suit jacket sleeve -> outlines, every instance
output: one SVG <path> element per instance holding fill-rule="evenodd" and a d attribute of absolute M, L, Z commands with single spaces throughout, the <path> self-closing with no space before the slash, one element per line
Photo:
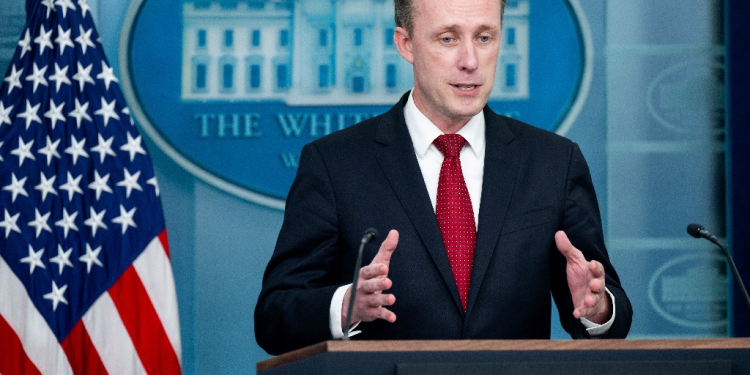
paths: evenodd
<path fill-rule="evenodd" d="M 334 195 L 324 160 L 313 144 L 309 144 L 302 149 L 297 175 L 288 195 L 284 220 L 273 255 L 265 271 L 262 288 L 255 311 L 255 333 L 258 344 L 270 354 L 279 354 L 315 343 L 331 339 L 329 324 L 329 309 L 332 297 L 342 278 L 340 271 L 339 236 Z"/>
<path fill-rule="evenodd" d="M 561 230 L 565 231 L 574 246 L 581 250 L 587 260 L 597 260 L 605 267 L 605 285 L 615 297 L 616 318 L 609 332 L 601 338 L 625 338 L 631 325 L 632 317 L 632 308 L 629 300 L 622 287 L 618 276 L 610 261 L 604 242 L 599 208 L 587 164 L 578 146 L 574 143 L 570 158 L 566 190 L 566 198 L 562 221 Z M 567 283 L 566 270 L 566 258 L 554 248 L 552 258 L 552 293 L 559 311 L 561 324 L 573 338 L 589 338 L 585 328 L 572 314 L 573 304 Z"/>

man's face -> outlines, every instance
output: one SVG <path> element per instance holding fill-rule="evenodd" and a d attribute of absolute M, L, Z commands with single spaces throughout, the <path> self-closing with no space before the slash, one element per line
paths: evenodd
<path fill-rule="evenodd" d="M 486 103 L 493 85 L 501 36 L 500 0 L 413 0 L 414 24 L 411 37 L 401 28 L 397 29 L 395 39 L 402 56 L 413 65 L 415 84 L 413 95 L 416 106 L 434 123 L 445 132 L 456 132 L 473 116 L 480 112 Z"/>

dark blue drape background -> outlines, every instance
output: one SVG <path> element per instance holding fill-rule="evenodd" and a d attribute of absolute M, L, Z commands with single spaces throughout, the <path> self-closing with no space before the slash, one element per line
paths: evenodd
<path fill-rule="evenodd" d="M 728 115 L 727 119 L 728 141 L 729 191 L 728 198 L 730 231 L 729 236 L 734 257 L 740 274 L 747 284 L 750 276 L 750 146 L 750 83 L 750 11 L 750 3 L 746 0 L 726 0 L 726 10 L 727 83 L 727 95 Z M 738 287 L 733 284 L 732 301 L 733 305 L 732 336 L 739 337 L 750 337 L 750 312 Z"/>

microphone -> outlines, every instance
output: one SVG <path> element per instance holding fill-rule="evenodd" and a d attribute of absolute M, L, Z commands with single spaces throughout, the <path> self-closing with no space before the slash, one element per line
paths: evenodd
<path fill-rule="evenodd" d="M 695 238 L 706 238 L 712 242 L 717 243 L 718 241 L 715 236 L 706 230 L 702 225 L 694 223 L 688 224 L 687 230 L 688 234 Z"/>
<path fill-rule="evenodd" d="M 367 243 L 373 240 L 377 237 L 378 233 L 376 229 L 372 228 L 368 228 L 365 232 L 362 239 L 362 243 Z"/>
<path fill-rule="evenodd" d="M 351 317 L 355 300 L 359 276 L 362 260 L 362 255 L 365 245 L 373 240 L 377 237 L 377 230 L 373 228 L 368 228 L 365 232 L 361 240 L 361 243 L 358 252 L 351 289 L 350 298 L 347 310 L 347 318 L 344 326 L 346 331 L 343 336 L 342 340 L 349 340 Z"/>
<path fill-rule="evenodd" d="M 687 233 L 696 238 L 704 238 L 714 243 L 721 249 L 728 262 L 733 273 L 734 277 L 738 284 L 749 309 L 750 309 L 750 297 L 740 276 L 733 259 L 726 249 L 718 240 L 715 235 L 706 230 L 701 224 L 692 223 L 687 226 Z"/>

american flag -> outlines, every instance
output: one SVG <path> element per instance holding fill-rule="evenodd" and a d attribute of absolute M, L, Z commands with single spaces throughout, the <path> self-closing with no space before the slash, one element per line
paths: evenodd
<path fill-rule="evenodd" d="M 181 349 L 175 288 L 157 182 L 145 145 L 133 122 L 115 76 L 103 52 L 87 0 L 27 0 L 27 22 L 0 90 L 0 374 L 180 374 Z"/>

